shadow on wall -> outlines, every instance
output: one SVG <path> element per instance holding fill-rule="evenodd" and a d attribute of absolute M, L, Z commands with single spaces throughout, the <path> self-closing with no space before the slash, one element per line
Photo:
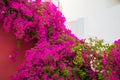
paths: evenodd
<path fill-rule="evenodd" d="M 84 18 L 79 18 L 79 19 L 72 21 L 67 22 L 65 23 L 67 27 L 67 28 L 71 30 L 73 34 L 75 34 L 79 39 L 84 37 Z"/>
<path fill-rule="evenodd" d="M 120 0 L 106 0 L 106 1 L 108 5 L 106 6 L 110 7 L 113 7 L 120 4 Z"/>

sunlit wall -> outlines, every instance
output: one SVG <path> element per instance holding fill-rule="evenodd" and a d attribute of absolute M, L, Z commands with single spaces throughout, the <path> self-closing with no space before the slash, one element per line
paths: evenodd
<path fill-rule="evenodd" d="M 67 22 L 72 21 L 74 21 L 80 18 L 84 18 L 84 37 L 96 37 L 96 36 L 100 38 L 105 39 L 106 42 L 112 42 L 116 39 L 120 38 L 120 6 L 118 2 L 118 4 L 113 2 L 114 1 L 108 0 L 74 0 L 76 1 L 72 0 L 62 0 L 62 7 L 63 7 L 62 11 L 66 18 L 67 18 Z"/>

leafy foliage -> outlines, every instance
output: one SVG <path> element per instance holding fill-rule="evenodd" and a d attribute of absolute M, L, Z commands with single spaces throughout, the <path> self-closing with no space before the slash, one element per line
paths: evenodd
<path fill-rule="evenodd" d="M 14 34 L 18 40 L 17 46 L 17 50 L 19 50 L 21 42 L 22 39 L 26 42 L 33 41 L 34 43 L 34 47 L 29 50 L 26 50 L 26 57 L 24 61 L 18 68 L 18 73 L 11 78 L 13 80 L 119 80 L 120 78 L 120 49 L 120 40 L 115 41 L 112 45 L 108 44 L 104 44 L 104 40 L 93 39 L 91 38 L 90 37 L 89 41 L 84 40 L 80 40 L 75 36 L 72 34 L 70 30 L 66 29 L 65 24 L 64 26 L 65 18 L 55 5 L 51 3 L 47 2 L 41 2 L 41 0 L 37 0 L 33 2 L 29 2 L 26 0 L 1 0 L 0 3 L 0 21 L 3 21 L 3 26 L 6 31 L 10 31 L 10 30 L 14 31 Z"/>

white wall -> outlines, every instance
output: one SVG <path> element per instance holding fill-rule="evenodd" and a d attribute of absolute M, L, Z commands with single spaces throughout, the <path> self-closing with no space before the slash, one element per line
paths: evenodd
<path fill-rule="evenodd" d="M 63 0 L 61 1 L 62 3 L 63 9 L 63 13 L 67 19 L 67 22 L 75 20 L 82 17 L 85 21 L 83 22 L 85 22 L 84 27 L 85 25 L 84 33 L 85 31 L 84 35 L 85 37 L 96 36 L 99 38 L 105 39 L 108 42 L 112 42 L 116 39 L 120 38 L 120 5 L 114 5 L 117 4 L 109 0 Z M 76 32 L 75 34 L 77 34 Z"/>
<path fill-rule="evenodd" d="M 84 37 L 84 18 L 79 18 L 79 19 L 72 21 L 66 22 L 66 25 L 68 29 L 72 30 L 72 33 L 76 35 L 76 37 L 80 38 L 80 39 Z"/>
<path fill-rule="evenodd" d="M 57 6 L 58 6 L 58 1 L 60 0 L 52 0 L 53 3 Z"/>

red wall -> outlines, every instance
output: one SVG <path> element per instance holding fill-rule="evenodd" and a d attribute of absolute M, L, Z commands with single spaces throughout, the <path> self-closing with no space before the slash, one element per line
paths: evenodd
<path fill-rule="evenodd" d="M 16 41 L 15 37 L 12 32 L 7 33 L 7 31 L 6 33 L 2 26 L 2 23 L 0 23 L 0 80 L 10 80 L 10 75 L 17 73 L 16 72 L 17 66 L 21 64 L 23 62 L 25 55 L 24 54 L 26 49 L 30 49 L 32 46 L 32 44 L 30 43 L 26 43 L 22 42 L 21 44 L 21 48 L 20 51 L 21 49 L 21 54 L 15 59 L 17 59 L 16 62 L 14 62 L 10 61 L 9 56 L 10 54 L 11 56 L 12 52 L 16 46 L 17 39 Z"/>

